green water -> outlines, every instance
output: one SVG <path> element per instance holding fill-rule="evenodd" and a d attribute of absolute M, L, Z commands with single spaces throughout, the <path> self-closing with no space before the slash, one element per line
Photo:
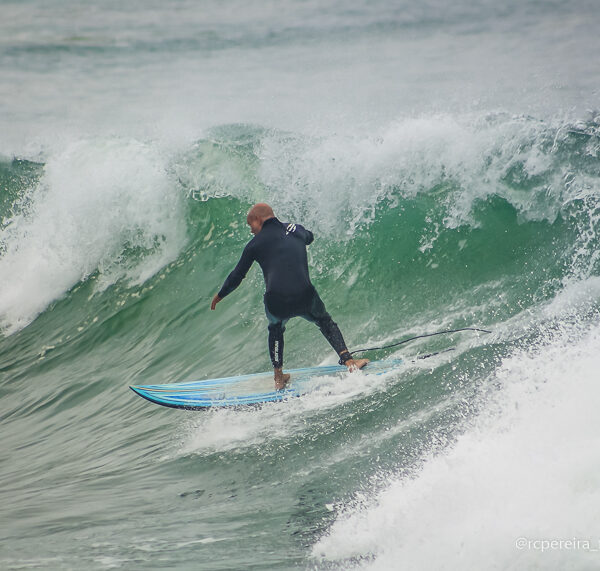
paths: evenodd
<path fill-rule="evenodd" d="M 596 197 L 575 188 L 571 179 L 556 187 L 557 176 L 568 169 L 581 179 L 598 175 L 598 165 L 583 152 L 598 141 L 592 123 L 585 132 L 566 134 L 557 148 L 543 146 L 551 131 L 534 142 L 552 161 L 546 171 L 530 177 L 518 161 L 487 171 L 491 179 L 481 188 L 433 163 L 424 181 L 382 180 L 347 181 L 347 189 L 332 187 L 330 201 L 342 203 L 343 194 L 371 192 L 369 215 L 357 218 L 353 203 L 326 213 L 296 186 L 284 193 L 271 185 L 262 154 L 273 133 L 241 126 L 221 130 L 174 158 L 168 169 L 173 191 L 180 196 L 184 239 L 177 254 L 141 282 L 147 260 L 168 249 L 164 234 L 127 231 L 114 260 L 91 269 L 49 304 L 27 326 L 8 329 L 0 345 L 3 442 L 3 517 L 11 525 L 5 530 L 4 565 L 54 567 L 98 566 L 271 569 L 304 567 L 313 544 L 330 529 L 339 507 L 362 491 L 371 495 L 387 485 L 388 475 L 417 474 L 424 457 L 451 444 L 482 405 L 497 366 L 517 348 L 536 345 L 561 320 L 596 321 L 594 301 L 574 314 L 553 314 L 546 309 L 572 286 L 597 276 Z M 369 352 L 372 360 L 398 354 L 408 360 L 405 370 L 383 380 L 362 375 L 342 383 L 335 391 L 257 410 L 194 414 L 160 408 L 143 401 L 128 390 L 130 384 L 172 382 L 268 370 L 261 269 L 254 267 L 241 287 L 211 313 L 210 302 L 251 236 L 243 221 L 250 204 L 259 197 L 271 201 L 282 220 L 301 222 L 316 232 L 309 256 L 313 281 L 352 348 L 386 344 L 406 337 L 448 328 L 483 326 L 495 331 L 489 336 L 466 333 L 421 340 L 400 349 Z M 48 165 L 9 160 L 1 164 L 6 259 L 15 262 L 20 252 L 9 239 L 23 229 L 23 241 L 42 224 L 36 201 L 50 183 Z M 314 325 L 295 319 L 287 328 L 285 363 L 292 368 L 334 362 L 334 355 Z M 219 196 L 224 171 L 246 182 L 242 195 Z M 417 355 L 453 349 L 420 362 Z M 492 152 L 484 164 L 499 160 Z"/>

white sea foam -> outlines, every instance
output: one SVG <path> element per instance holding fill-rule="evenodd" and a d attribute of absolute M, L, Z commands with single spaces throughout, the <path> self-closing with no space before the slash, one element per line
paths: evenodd
<path fill-rule="evenodd" d="M 597 560 L 600 538 L 597 533 L 600 517 L 597 509 L 600 493 L 600 418 L 597 413 L 600 402 L 598 346 L 600 342 L 600 327 L 596 326 L 582 337 L 573 331 L 541 348 L 524 351 L 506 359 L 494 376 L 503 386 L 497 394 L 491 394 L 483 413 L 449 450 L 426 459 L 420 472 L 412 479 L 391 478 L 384 492 L 345 508 L 327 535 L 314 546 L 313 556 L 329 560 L 375 558 L 362 561 L 361 568 L 386 570 L 400 567 L 407 569 L 511 569 L 538 568 L 562 570 L 592 568 Z"/>
<path fill-rule="evenodd" d="M 550 143 L 566 137 L 565 123 L 535 121 L 528 117 L 503 114 L 459 114 L 437 113 L 399 118 L 367 134 L 336 133 L 318 137 L 293 137 L 286 133 L 272 133 L 262 140 L 260 155 L 260 175 L 270 202 L 283 212 L 302 213 L 312 226 L 339 236 L 342 227 L 350 237 L 358 224 L 371 222 L 382 202 L 394 206 L 399 198 L 412 199 L 420 193 L 434 193 L 437 201 L 445 204 L 447 213 L 442 222 L 448 228 L 477 224 L 472 210 L 478 203 L 494 196 L 502 197 L 515 208 L 521 220 L 554 222 L 561 212 L 568 216 L 568 206 L 584 194 L 589 202 L 590 224 L 581 231 L 593 234 L 600 184 L 597 178 L 572 173 L 566 185 L 564 178 L 570 159 L 556 155 Z M 428 249 L 438 236 L 424 236 L 424 249 Z M 527 185 L 527 191 L 519 190 L 521 184 Z M 516 180 L 507 183 L 507 176 Z"/>
<path fill-rule="evenodd" d="M 176 188 L 169 179 L 161 153 L 150 145 L 131 140 L 112 139 L 108 140 L 86 140 L 67 146 L 64 151 L 48 159 L 40 183 L 24 197 L 21 211 L 11 219 L 0 235 L 4 250 L 0 263 L 0 326 L 8 333 L 24 327 L 51 302 L 65 294 L 71 287 L 95 272 L 99 272 L 99 285 L 104 288 L 122 277 L 137 283 L 144 281 L 175 256 L 185 241 L 185 226 L 182 215 L 182 201 Z M 123 258 L 127 250 L 136 251 L 135 262 Z"/>
<path fill-rule="evenodd" d="M 203 454 L 251 448 L 264 448 L 270 445 L 273 441 L 284 440 L 303 434 L 307 429 L 313 431 L 323 414 L 355 399 L 365 397 L 378 391 L 383 391 L 388 387 L 390 382 L 397 382 L 399 371 L 392 371 L 382 374 L 370 374 L 366 371 L 360 371 L 348 375 L 341 379 L 334 376 L 320 378 L 309 393 L 299 398 L 293 398 L 286 402 L 268 404 L 259 409 L 215 411 L 184 427 L 179 454 Z M 410 363 L 400 369 L 405 372 Z"/>

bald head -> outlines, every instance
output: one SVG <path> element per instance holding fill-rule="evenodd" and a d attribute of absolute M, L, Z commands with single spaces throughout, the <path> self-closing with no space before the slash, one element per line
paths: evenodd
<path fill-rule="evenodd" d="M 258 234 L 262 228 L 263 223 L 267 220 L 276 217 L 271 207 L 265 203 L 256 203 L 249 211 L 247 215 L 247 222 L 250 226 L 253 234 Z"/>
<path fill-rule="evenodd" d="M 268 204 L 264 203 L 257 203 L 250 209 L 248 213 L 248 217 L 259 219 L 263 221 L 267 219 L 275 216 L 273 210 Z"/>

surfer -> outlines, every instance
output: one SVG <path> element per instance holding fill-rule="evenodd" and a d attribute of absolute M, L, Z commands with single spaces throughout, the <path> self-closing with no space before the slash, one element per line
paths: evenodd
<path fill-rule="evenodd" d="M 254 260 L 258 262 L 264 274 L 266 290 L 264 297 L 265 310 L 268 321 L 268 342 L 270 358 L 273 365 L 276 389 L 283 389 L 291 376 L 283 373 L 283 335 L 287 321 L 293 317 L 300 316 L 317 325 L 327 340 L 340 357 L 340 364 L 344 364 L 351 371 L 362 368 L 368 363 L 368 359 L 353 359 L 347 348 L 339 328 L 328 313 L 309 277 L 306 246 L 313 242 L 313 234 L 302 226 L 294 223 L 285 224 L 277 219 L 271 207 L 264 203 L 257 203 L 247 213 L 247 222 L 254 236 L 245 247 L 239 262 L 226 279 L 222 287 L 212 300 L 211 310 L 215 310 L 217 304 L 241 284 Z"/>

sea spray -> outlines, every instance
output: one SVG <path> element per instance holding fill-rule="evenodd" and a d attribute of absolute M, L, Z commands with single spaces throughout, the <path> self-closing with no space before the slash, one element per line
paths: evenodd
<path fill-rule="evenodd" d="M 381 493 L 341 512 L 330 533 L 314 546 L 313 555 L 327 559 L 363 561 L 356 569 L 391 569 L 399 559 L 409 568 L 432 567 L 437 569 L 474 568 L 482 565 L 489 568 L 530 567 L 542 561 L 547 569 L 587 568 L 595 559 L 599 539 L 592 534 L 599 524 L 595 509 L 598 492 L 597 416 L 594 412 L 598 405 L 597 371 L 598 361 L 592 348 L 598 345 L 600 331 L 596 324 L 591 328 L 565 327 L 559 332 L 549 332 L 546 341 L 509 356 L 488 380 L 490 387 L 483 393 L 488 401 L 482 411 L 446 451 L 424 457 L 422 466 L 412 478 L 392 479 Z"/>
<path fill-rule="evenodd" d="M 176 255 L 185 241 L 185 229 L 182 218 L 182 198 L 167 173 L 159 153 L 148 145 L 134 141 L 112 140 L 80 141 L 47 162 L 39 182 L 23 192 L 17 213 L 5 219 L 1 237 L 3 254 L 0 260 L 0 274 L 2 278 L 0 302 L 0 318 L 5 331 L 12 332 L 26 325 L 51 302 L 61 297 L 71 288 L 95 273 L 99 274 L 99 284 L 104 288 L 122 278 L 141 284 Z"/>

